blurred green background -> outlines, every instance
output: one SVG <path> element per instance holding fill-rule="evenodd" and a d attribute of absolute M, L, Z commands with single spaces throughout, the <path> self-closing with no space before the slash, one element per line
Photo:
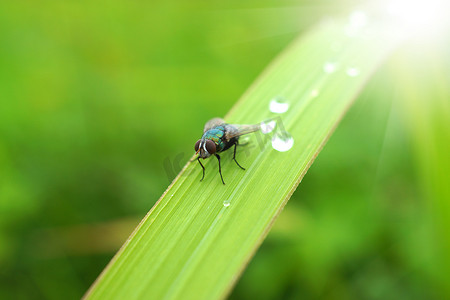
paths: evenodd
<path fill-rule="evenodd" d="M 112 0 L 106 1 L 2 1 L 0 8 L 0 299 L 75 299 L 80 298 L 189 158 L 207 120 L 226 113 L 270 61 L 294 38 L 324 18 L 345 15 L 354 4 L 349 1 L 232 1 L 136 2 Z M 448 39 L 435 44 L 437 49 L 417 50 L 416 45 L 404 47 L 377 72 L 315 162 L 232 293 L 230 299 L 442 299 L 450 296 L 446 288 L 449 242 L 448 231 L 450 209 L 447 203 L 449 175 L 449 91 L 450 49 Z"/>

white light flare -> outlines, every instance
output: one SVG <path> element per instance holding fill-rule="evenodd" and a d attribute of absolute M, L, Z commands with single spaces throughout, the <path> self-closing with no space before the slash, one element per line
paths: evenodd
<path fill-rule="evenodd" d="M 450 0 L 392 0 L 387 2 L 386 11 L 394 23 L 403 34 L 409 37 L 430 38 L 435 38 L 441 36 L 449 25 L 450 5 Z"/>

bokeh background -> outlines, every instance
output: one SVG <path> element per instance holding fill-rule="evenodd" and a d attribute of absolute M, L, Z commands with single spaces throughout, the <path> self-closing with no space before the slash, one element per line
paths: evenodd
<path fill-rule="evenodd" d="M 0 9 L 0 299 L 76 299 L 82 296 L 137 224 L 157 200 L 190 156 L 205 122 L 213 117 L 224 116 L 262 70 L 291 40 L 325 18 L 346 16 L 360 1 L 173 1 L 1 1 Z M 315 162 L 232 293 L 230 299 L 444 299 L 450 296 L 446 284 L 448 278 L 449 222 L 449 121 L 450 45 L 448 35 L 432 41 L 434 47 L 424 47 L 421 41 L 405 45 L 376 73 Z"/>

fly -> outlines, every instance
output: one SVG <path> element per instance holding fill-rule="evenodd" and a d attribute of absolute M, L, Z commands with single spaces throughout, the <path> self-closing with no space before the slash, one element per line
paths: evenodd
<path fill-rule="evenodd" d="M 220 153 L 234 146 L 233 159 L 241 169 L 246 170 L 236 161 L 236 149 L 238 142 L 240 136 L 246 134 L 260 130 L 260 125 L 242 125 L 226 124 L 224 120 L 220 118 L 214 118 L 207 122 L 205 125 L 202 138 L 197 141 L 195 145 L 195 150 L 198 155 L 197 159 L 203 171 L 203 175 L 200 181 L 204 180 L 205 172 L 205 168 L 199 158 L 205 159 L 213 155 L 217 158 L 219 165 L 219 172 L 223 184 L 225 184 L 221 171 L 221 159 L 218 153 Z"/>

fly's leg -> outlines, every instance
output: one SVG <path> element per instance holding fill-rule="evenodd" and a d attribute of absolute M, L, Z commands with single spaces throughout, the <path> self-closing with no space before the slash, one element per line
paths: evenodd
<path fill-rule="evenodd" d="M 205 173 L 205 169 L 203 165 L 200 160 L 200 156 L 196 158 L 198 159 L 197 160 L 202 168 L 203 174 L 203 175 L 200 181 L 202 181 L 204 179 Z"/>
<path fill-rule="evenodd" d="M 237 141 L 234 145 L 234 148 L 233 159 L 236 163 L 241 169 L 245 170 L 245 168 L 244 168 L 239 164 L 235 158 L 236 154 L 236 150 L 238 142 L 237 144 Z"/>
<path fill-rule="evenodd" d="M 222 182 L 225 186 L 225 183 L 223 179 L 223 177 L 221 171 L 221 165 L 220 156 L 217 154 L 215 154 L 216 158 L 218 159 L 219 167 L 219 173 L 221 177 Z"/>

